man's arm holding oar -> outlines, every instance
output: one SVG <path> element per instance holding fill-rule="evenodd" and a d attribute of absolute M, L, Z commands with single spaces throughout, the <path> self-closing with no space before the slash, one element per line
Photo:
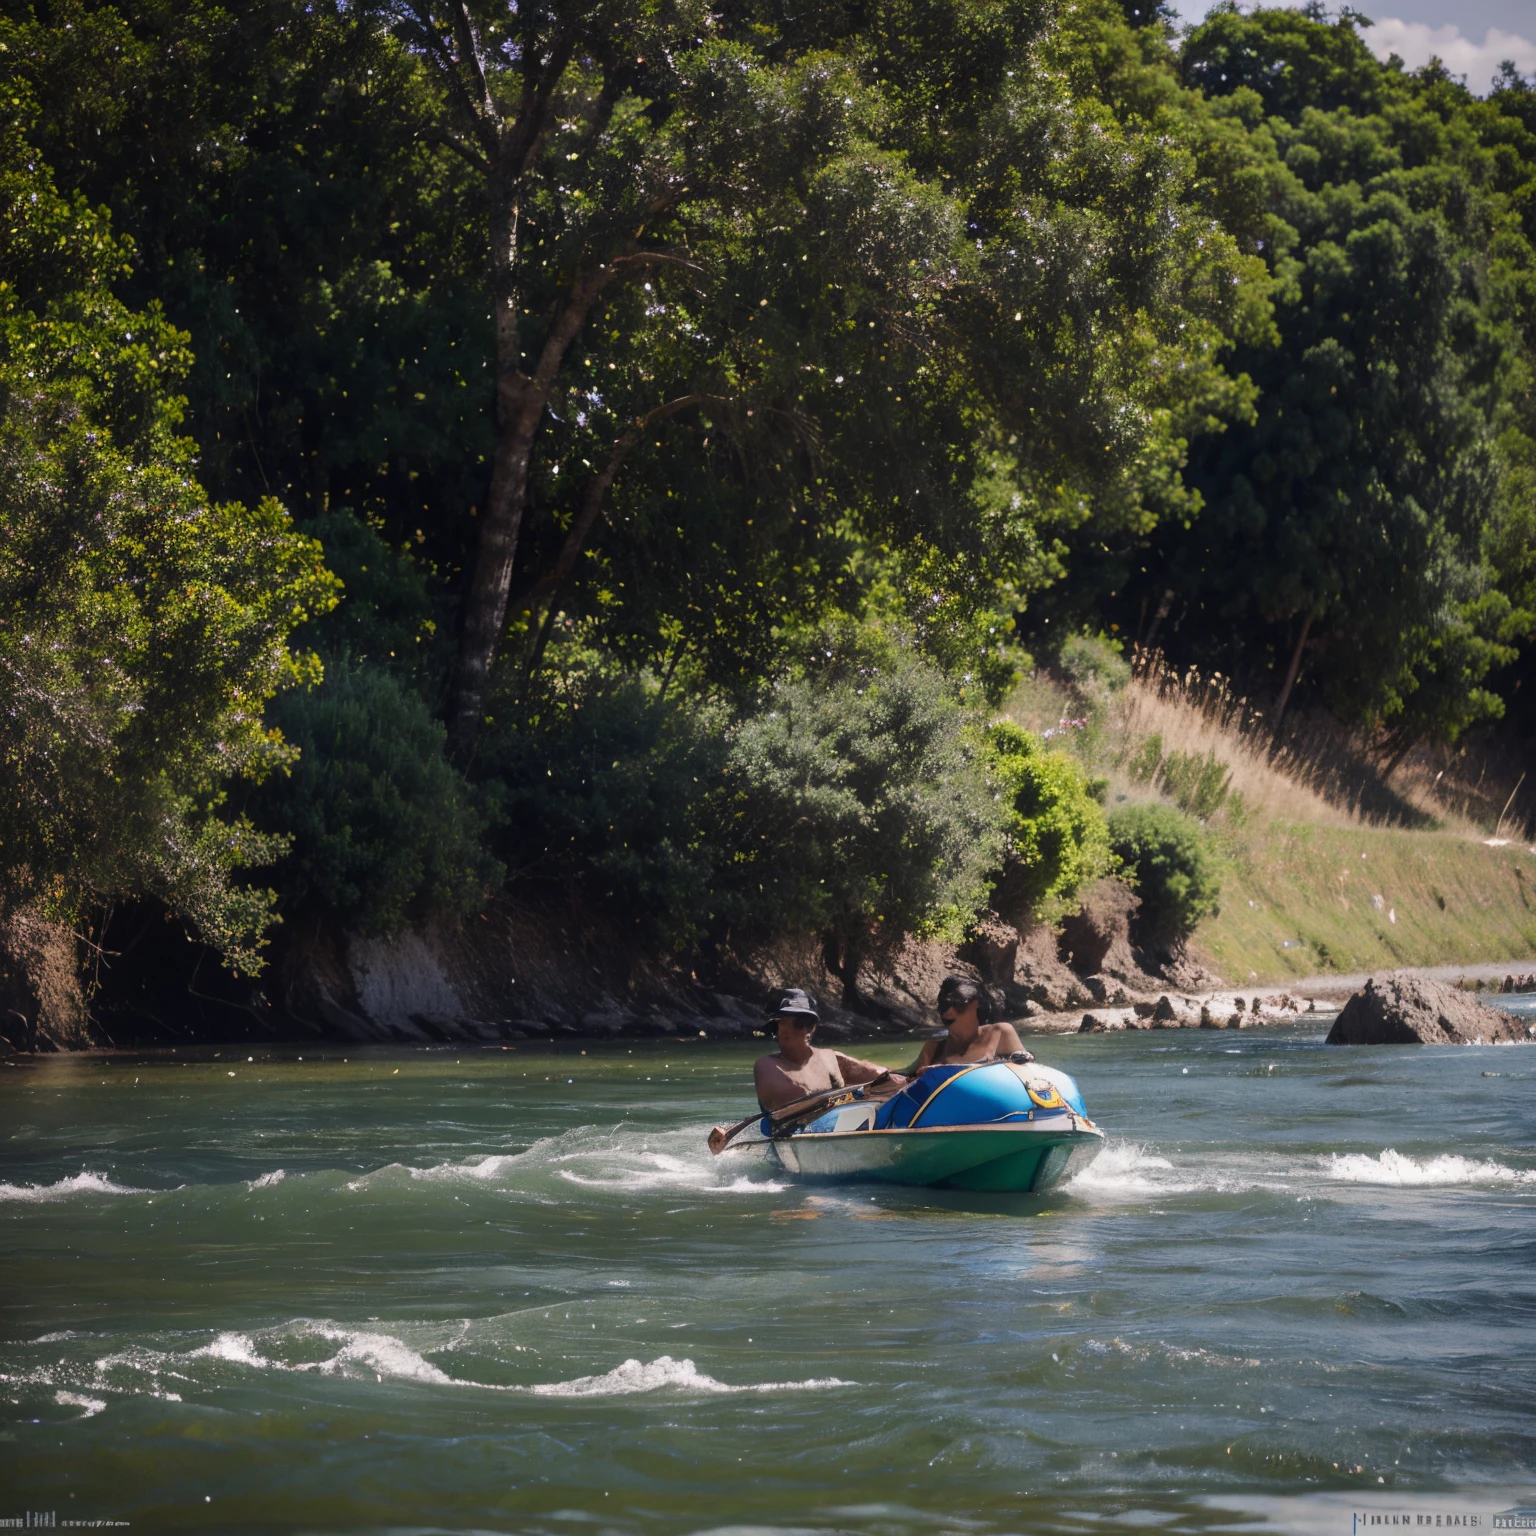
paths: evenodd
<path fill-rule="evenodd" d="M 768 1111 L 760 1110 L 729 1127 L 715 1126 L 709 1134 L 708 1143 L 711 1152 L 719 1155 L 740 1132 L 758 1123 L 766 1115 L 775 1131 L 787 1124 L 810 1118 L 832 1101 L 849 1102 L 864 1096 L 860 1090 L 869 1089 L 901 1075 L 886 1070 L 866 1083 L 840 1086 L 803 1096 Z"/>

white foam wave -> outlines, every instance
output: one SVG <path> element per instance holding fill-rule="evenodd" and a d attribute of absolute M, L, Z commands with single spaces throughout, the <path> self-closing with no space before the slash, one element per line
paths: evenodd
<path fill-rule="evenodd" d="M 788 1187 L 785 1183 L 748 1173 L 740 1157 L 715 1158 L 704 1149 L 705 1133 L 702 1127 L 660 1134 L 585 1128 L 536 1142 L 523 1151 L 426 1166 L 392 1164 L 352 1179 L 345 1187 L 354 1193 L 404 1180 L 434 1183 L 473 1183 L 498 1187 L 515 1194 L 533 1193 L 538 1185 L 552 1178 L 587 1189 L 633 1191 L 688 1189 L 717 1194 L 776 1193 Z"/>
<path fill-rule="evenodd" d="M 1444 1154 L 1418 1161 L 1389 1147 L 1377 1157 L 1360 1154 L 1332 1155 L 1324 1167 L 1331 1178 L 1347 1182 L 1399 1186 L 1444 1186 L 1490 1184 L 1536 1184 L 1536 1171 L 1516 1170 L 1488 1159 L 1478 1160 L 1455 1154 Z"/>
<path fill-rule="evenodd" d="M 60 1390 L 55 1392 L 55 1401 L 63 1406 L 74 1406 L 82 1409 L 81 1419 L 87 1419 L 105 1410 L 107 1405 L 105 1401 L 69 1391 Z"/>
<path fill-rule="evenodd" d="M 465 1179 L 484 1182 L 495 1182 L 528 1154 L 493 1155 L 460 1163 L 450 1162 L 423 1168 L 407 1167 L 407 1171 L 412 1179 L 430 1181 L 453 1181 Z"/>
<path fill-rule="evenodd" d="M 459 1384 L 399 1339 L 389 1334 L 306 1323 L 267 1344 L 268 1354 L 248 1335 L 232 1332 L 221 1333 L 210 1343 L 180 1356 L 160 1356 L 165 1361 L 219 1360 L 255 1369 L 351 1376 L 369 1371 L 378 1379 L 416 1380 L 438 1384 Z M 283 1344 L 291 1340 L 301 1343 L 315 1337 L 341 1346 L 325 1359 L 290 1361 L 275 1357 Z M 104 1367 L 124 1361 L 124 1356 L 113 1356 L 99 1363 Z"/>
<path fill-rule="evenodd" d="M 196 1361 L 217 1361 L 253 1370 L 378 1380 L 407 1381 L 474 1390 L 575 1398 L 629 1395 L 668 1388 L 711 1394 L 735 1394 L 829 1389 L 853 1384 L 834 1377 L 731 1385 L 699 1371 L 691 1360 L 663 1356 L 648 1362 L 631 1359 L 605 1373 L 564 1381 L 527 1385 L 487 1383 L 451 1377 L 398 1337 L 377 1331 L 347 1329 L 326 1323 L 305 1320 L 255 1336 L 229 1331 L 190 1351 L 178 1352 L 139 1347 L 102 1358 L 95 1363 L 97 1388 L 111 1391 L 134 1390 L 121 1376 L 125 1370 L 147 1375 L 155 1395 L 174 1396 L 161 1390 L 162 1374 L 183 1382 L 197 1380 Z M 297 1358 L 318 1339 L 339 1347 L 321 1359 Z"/>
<path fill-rule="evenodd" d="M 699 1371 L 691 1360 L 662 1356 L 653 1361 L 644 1362 L 631 1358 L 605 1374 L 575 1378 L 570 1381 L 535 1385 L 529 1389 L 535 1395 L 565 1397 L 589 1397 L 629 1395 L 669 1388 L 714 1394 L 733 1394 L 828 1389 L 855 1384 L 834 1377 L 810 1379 L 796 1382 L 771 1382 L 732 1386 Z"/>
<path fill-rule="evenodd" d="M 1186 1170 L 1180 1170 L 1168 1159 L 1150 1152 L 1144 1145 L 1124 1142 L 1109 1144 L 1090 1165 L 1064 1185 L 1066 1191 L 1089 1198 L 1120 1198 L 1190 1192 L 1202 1188 L 1217 1186 L 1198 1179 L 1191 1179 Z"/>
<path fill-rule="evenodd" d="M 717 1165 L 698 1158 L 684 1158 L 660 1152 L 641 1152 L 629 1161 L 584 1174 L 571 1168 L 559 1168 L 559 1175 L 570 1182 L 587 1187 L 638 1190 L 662 1188 L 695 1188 L 727 1193 L 778 1192 L 788 1188 L 787 1184 L 770 1180 L 754 1180 L 742 1175 L 726 1183 L 721 1182 Z M 572 1153 L 560 1161 L 587 1160 L 588 1154 Z"/>
<path fill-rule="evenodd" d="M 0 1200 L 19 1201 L 41 1203 L 65 1200 L 76 1196 L 98 1194 L 122 1195 L 145 1194 L 151 1191 L 117 1184 L 104 1174 L 87 1170 L 49 1185 L 0 1183 Z"/>
<path fill-rule="evenodd" d="M 348 1374 L 348 1366 L 362 1366 L 372 1370 L 378 1379 L 412 1380 L 441 1385 L 482 1385 L 457 1382 L 398 1339 L 388 1334 L 357 1331 L 316 1329 L 321 1336 L 341 1343 L 341 1347 L 333 1357 L 323 1362 L 301 1365 L 296 1369 L 311 1369 L 326 1374 Z"/>
<path fill-rule="evenodd" d="M 248 1182 L 248 1188 L 254 1190 L 271 1187 L 283 1181 L 286 1177 L 285 1170 L 279 1168 L 262 1175 Z"/>
<path fill-rule="evenodd" d="M 194 1350 L 184 1357 L 188 1360 L 203 1358 L 213 1359 L 260 1368 L 271 1368 L 275 1363 L 260 1354 L 247 1336 L 234 1333 L 221 1333 L 209 1344 Z M 122 1357 L 108 1357 L 114 1363 Z"/>

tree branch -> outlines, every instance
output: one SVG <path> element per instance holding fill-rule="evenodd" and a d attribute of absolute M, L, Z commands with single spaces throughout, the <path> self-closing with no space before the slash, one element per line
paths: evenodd
<path fill-rule="evenodd" d="M 636 419 L 632 426 L 615 440 L 612 453 L 604 467 L 588 484 L 582 502 L 552 569 L 531 587 L 518 604 L 517 613 L 533 616 L 546 601 L 550 601 L 572 574 L 584 543 L 599 516 L 604 499 L 630 450 L 651 426 L 693 405 L 722 401 L 722 397 L 693 393 L 665 402 Z"/>
<path fill-rule="evenodd" d="M 428 130 L 423 136 L 426 141 L 447 149 L 457 155 L 481 173 L 489 173 L 491 164 L 484 154 L 472 148 L 461 139 L 441 128 Z"/>
<path fill-rule="evenodd" d="M 525 82 L 517 116 L 502 146 L 504 173 L 515 180 L 523 175 L 546 129 L 550 100 L 574 52 L 577 40 L 576 28 L 567 24 L 557 33 L 542 67 Z"/>
<path fill-rule="evenodd" d="M 467 65 L 478 98 L 472 102 L 479 117 L 488 125 L 499 127 L 501 119 L 490 91 L 482 60 L 478 36 L 464 0 L 448 0 L 449 12 L 462 66 Z"/>

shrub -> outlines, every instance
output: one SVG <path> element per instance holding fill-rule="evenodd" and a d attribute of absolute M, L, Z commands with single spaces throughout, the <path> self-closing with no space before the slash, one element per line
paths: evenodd
<path fill-rule="evenodd" d="M 359 932 L 386 932 L 433 912 L 466 912 L 478 906 L 503 872 L 480 848 L 481 822 L 464 781 L 444 758 L 445 732 L 416 693 L 381 668 L 334 663 L 321 688 L 281 696 L 271 712 L 274 722 L 301 753 L 290 775 L 269 779 L 257 802 L 257 817 L 267 829 L 289 836 L 292 849 L 285 863 L 287 895 L 292 902 L 319 901 Z"/>
<path fill-rule="evenodd" d="M 1180 948 L 1201 918 L 1216 911 L 1220 888 L 1220 864 L 1206 833 L 1192 817 L 1167 805 L 1129 805 L 1112 812 L 1108 824 L 1110 846 L 1127 870 L 1142 900 L 1136 924 L 1141 944 L 1169 951 Z"/>
<path fill-rule="evenodd" d="M 730 816 L 720 805 L 726 796 L 727 719 L 719 709 L 686 700 L 667 700 L 640 679 L 597 675 L 578 677 L 562 695 L 506 714 L 482 739 L 478 765 L 487 791 L 499 806 L 497 847 L 515 879 L 572 883 L 587 898 L 676 948 L 686 947 L 708 932 L 719 916 L 717 869 L 726 859 Z"/>
<path fill-rule="evenodd" d="M 1038 737 L 1004 721 L 988 730 L 989 768 L 1010 815 L 1007 856 L 994 890 L 994 906 L 1016 921 L 1031 919 L 1054 922 L 1074 909 L 1077 891 L 1115 866 L 1105 821 L 1091 783 L 1075 759 L 1064 752 L 1047 750 Z"/>
<path fill-rule="evenodd" d="M 1130 682 L 1131 669 L 1115 644 L 1102 636 L 1076 635 L 1064 641 L 1058 654 L 1058 666 L 1076 692 L 1088 700 L 1101 703 L 1122 692 Z"/>
<path fill-rule="evenodd" d="M 1162 734 L 1154 733 L 1143 740 L 1126 762 L 1127 775 L 1135 782 L 1155 784 L 1179 809 L 1207 822 L 1226 806 L 1231 820 L 1241 820 L 1242 799 L 1231 791 L 1232 770 L 1211 747 L 1205 755 L 1174 750 L 1164 755 Z"/>
<path fill-rule="evenodd" d="M 408 555 L 386 543 L 379 532 L 346 508 L 333 508 L 303 523 L 302 532 L 320 542 L 328 569 L 340 579 L 343 598 L 335 608 L 305 625 L 296 639 L 314 646 L 325 658 L 345 658 L 356 665 L 367 662 L 426 688 L 432 676 L 437 638 L 426 574 Z"/>
<path fill-rule="evenodd" d="M 945 933 L 957 938 L 982 905 L 1004 841 L 1008 811 L 992 796 L 967 714 L 951 698 L 941 673 L 927 664 L 900 653 L 887 663 L 786 683 L 734 733 L 730 765 L 740 799 L 734 818 L 731 902 L 737 918 L 763 925 L 807 927 L 823 932 L 828 965 L 842 978 L 845 1002 L 856 1005 L 859 968 L 877 941 L 910 932 Z"/>
<path fill-rule="evenodd" d="M 1231 769 L 1218 758 L 1213 747 L 1204 757 L 1196 753 L 1170 752 L 1162 763 L 1159 781 L 1163 789 L 1180 809 L 1203 821 L 1209 821 L 1229 799 Z"/>

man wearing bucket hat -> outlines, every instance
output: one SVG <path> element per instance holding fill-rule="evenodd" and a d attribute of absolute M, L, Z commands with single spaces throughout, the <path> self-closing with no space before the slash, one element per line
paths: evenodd
<path fill-rule="evenodd" d="M 906 1078 L 867 1061 L 846 1055 L 832 1048 L 817 1048 L 811 1043 L 819 1021 L 818 1000 L 801 989 L 788 989 L 776 994 L 767 1022 L 776 1028 L 779 1050 L 759 1058 L 754 1067 L 754 1081 L 760 1106 L 765 1114 L 821 1091 L 883 1079 L 881 1086 L 893 1093 L 905 1084 Z M 724 1145 L 727 1128 L 715 1127 L 709 1139 L 713 1151 Z"/>

